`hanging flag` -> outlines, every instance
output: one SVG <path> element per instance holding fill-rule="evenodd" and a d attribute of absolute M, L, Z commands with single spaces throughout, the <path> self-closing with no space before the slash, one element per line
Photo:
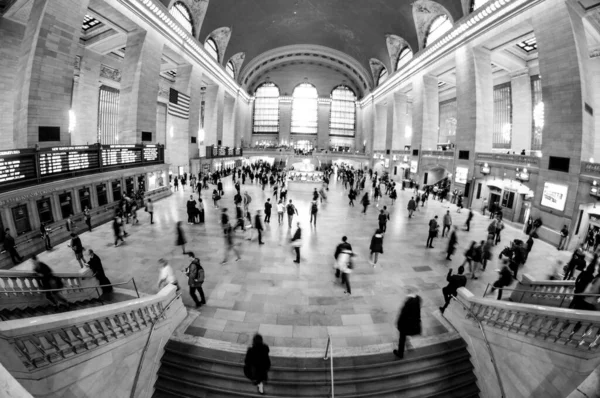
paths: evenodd
<path fill-rule="evenodd" d="M 168 114 L 177 117 L 185 119 L 189 119 L 190 103 L 190 97 L 178 91 L 171 88 L 169 94 Z"/>

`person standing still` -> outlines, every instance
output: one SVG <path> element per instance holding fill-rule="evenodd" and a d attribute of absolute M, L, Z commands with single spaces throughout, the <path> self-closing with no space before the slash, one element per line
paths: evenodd
<path fill-rule="evenodd" d="M 10 229 L 6 227 L 5 232 L 4 245 L 4 249 L 9 253 L 14 265 L 18 264 L 23 261 L 23 257 L 19 255 L 16 249 L 16 245 L 15 240 L 10 233 Z"/>
<path fill-rule="evenodd" d="M 569 233 L 568 229 L 566 225 L 563 225 L 563 227 L 560 232 L 560 239 L 559 244 L 557 249 L 560 251 L 560 250 L 564 250 L 564 247 Z"/>
<path fill-rule="evenodd" d="M 313 226 L 316 226 L 318 210 L 318 205 L 316 200 L 313 200 L 311 203 L 310 216 L 310 222 L 308 222 L 315 225 Z"/>
<path fill-rule="evenodd" d="M 105 294 L 111 293 L 113 291 L 113 287 L 110 281 L 107 277 L 103 268 L 101 260 L 95 252 L 91 248 L 88 251 L 89 258 L 87 262 L 87 265 L 92 272 L 94 277 L 98 280 L 98 282 L 102 287 L 102 293 Z"/>
<path fill-rule="evenodd" d="M 452 219 L 450 213 L 450 211 L 448 210 L 443 219 L 443 226 L 442 237 L 445 237 L 446 231 L 450 232 L 451 227 L 452 223 Z"/>
<path fill-rule="evenodd" d="M 254 227 L 256 230 L 258 234 L 258 244 L 261 245 L 265 243 L 262 240 L 262 231 L 264 230 L 262 221 L 261 210 L 259 209 L 256 214 L 254 220 Z"/>
<path fill-rule="evenodd" d="M 302 244 L 302 235 L 301 237 L 302 233 L 299 221 L 297 224 L 297 228 L 291 240 L 291 244 L 296 254 L 296 259 L 293 261 L 296 263 L 300 263 L 300 248 Z"/>
<path fill-rule="evenodd" d="M 428 238 L 426 243 L 426 247 L 429 248 L 433 248 L 432 243 L 434 238 L 437 237 L 439 226 L 437 222 L 438 217 L 437 214 L 434 218 L 429 221 L 429 229 Z"/>
<path fill-rule="evenodd" d="M 153 219 L 153 204 L 151 199 L 148 199 L 147 202 L 146 207 L 146 211 L 149 213 L 150 217 L 150 224 L 154 224 Z"/>
<path fill-rule="evenodd" d="M 84 210 L 84 214 L 85 222 L 88 227 L 89 232 L 92 232 L 91 215 L 90 209 L 86 206 Z"/>
<path fill-rule="evenodd" d="M 421 334 L 421 319 L 420 315 L 421 299 L 417 294 L 416 296 L 409 296 L 406 300 L 399 314 L 397 322 L 397 328 L 399 332 L 399 340 L 398 349 L 393 351 L 394 355 L 403 359 L 407 335 L 410 336 Z"/>
<path fill-rule="evenodd" d="M 47 250 L 51 250 L 52 248 L 50 237 L 50 232 L 51 232 L 50 228 L 48 228 L 46 223 L 42 222 L 40 228 L 40 233 L 45 245 L 45 249 Z"/>
<path fill-rule="evenodd" d="M 270 220 L 271 216 L 272 205 L 270 201 L 270 198 L 268 198 L 264 205 L 264 209 L 265 215 L 264 222 L 270 224 Z"/>
<path fill-rule="evenodd" d="M 296 208 L 292 203 L 292 200 L 290 199 L 288 204 L 286 207 L 288 218 L 288 227 L 291 228 L 292 221 L 294 216 L 294 214 L 298 215 L 298 212 Z"/>
<path fill-rule="evenodd" d="M 196 258 L 193 252 L 187 252 L 188 256 L 193 259 L 186 271 L 188 278 L 189 293 L 196 305 L 196 308 L 206 304 L 206 300 L 202 286 L 204 282 L 205 278 L 205 272 L 203 268 L 200 263 L 200 259 Z M 200 302 L 196 296 L 196 290 L 200 295 Z"/>
<path fill-rule="evenodd" d="M 256 385 L 259 393 L 264 395 L 264 384 L 268 379 L 268 371 L 270 370 L 271 364 L 269 356 L 269 346 L 263 343 L 263 339 L 261 335 L 257 333 L 253 338 L 253 342 L 252 346 L 248 348 L 244 363 L 244 375 Z"/>

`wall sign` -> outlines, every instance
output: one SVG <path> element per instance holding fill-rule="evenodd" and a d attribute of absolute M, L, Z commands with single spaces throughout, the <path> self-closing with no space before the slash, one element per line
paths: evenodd
<path fill-rule="evenodd" d="M 456 167 L 455 182 L 459 184 L 466 184 L 468 176 L 468 167 Z"/>
<path fill-rule="evenodd" d="M 414 160 L 412 160 L 410 164 L 410 172 L 413 173 L 417 173 L 418 167 L 418 161 Z"/>
<path fill-rule="evenodd" d="M 565 207 L 568 190 L 568 186 L 547 182 L 545 182 L 541 201 L 541 205 L 547 207 L 551 208 L 556 210 L 563 211 Z"/>

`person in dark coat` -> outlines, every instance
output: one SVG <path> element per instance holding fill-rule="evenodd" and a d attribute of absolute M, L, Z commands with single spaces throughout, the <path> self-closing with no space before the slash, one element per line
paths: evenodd
<path fill-rule="evenodd" d="M 262 220 L 261 210 L 259 209 L 256 214 L 254 220 L 254 227 L 256 230 L 258 234 L 258 244 L 261 245 L 265 243 L 262 240 L 262 231 L 264 230 Z"/>
<path fill-rule="evenodd" d="M 474 214 L 471 208 L 469 208 L 469 211 L 468 216 L 465 223 L 466 229 L 466 231 L 470 231 L 470 224 L 472 220 Z"/>
<path fill-rule="evenodd" d="M 41 263 L 35 254 L 32 258 L 34 266 L 33 271 L 40 275 L 42 289 L 47 290 L 62 289 L 64 286 L 61 279 L 53 275 L 52 269 L 46 264 L 42 262 Z M 55 305 L 58 305 L 58 301 L 69 306 L 69 303 L 62 295 L 59 291 L 47 291 L 45 295 L 47 299 Z"/>
<path fill-rule="evenodd" d="M 334 255 L 335 261 L 336 259 L 336 265 L 339 255 L 344 251 L 346 251 L 353 252 L 351 244 L 347 242 L 347 238 L 348 237 L 344 236 L 342 238 L 342 242 L 337 245 Z M 335 266 L 336 271 L 335 274 L 336 278 L 341 276 L 340 275 L 340 271 L 339 267 Z"/>
<path fill-rule="evenodd" d="M 206 300 L 202 286 L 205 279 L 205 273 L 203 268 L 200 263 L 200 259 L 196 258 L 194 252 L 187 252 L 188 256 L 193 259 L 188 267 L 185 272 L 188 277 L 188 281 L 189 291 L 191 297 L 195 303 L 197 307 L 206 304 Z M 200 295 L 200 299 L 199 301 L 196 295 L 196 290 Z"/>
<path fill-rule="evenodd" d="M 196 202 L 193 198 L 193 195 L 190 195 L 190 199 L 188 200 L 186 205 L 187 209 L 188 220 L 188 224 L 192 224 L 195 223 L 195 217 L 197 210 L 196 206 Z"/>
<path fill-rule="evenodd" d="M 584 259 L 585 255 L 577 250 L 573 254 L 571 259 L 567 266 L 567 270 L 564 276 L 564 280 L 569 280 L 574 274 L 575 269 L 582 270 L 585 268 L 586 264 Z"/>
<path fill-rule="evenodd" d="M 253 338 L 253 342 L 252 346 L 248 348 L 245 359 L 244 372 L 245 376 L 252 381 L 254 385 L 256 385 L 259 393 L 264 395 L 264 384 L 268 379 L 268 373 L 271 366 L 271 362 L 269 356 L 269 349 L 268 345 L 264 344 L 262 336 L 260 334 L 256 334 Z"/>
<path fill-rule="evenodd" d="M 185 248 L 185 244 L 187 243 L 183 229 L 181 220 L 180 222 L 179 220 L 176 225 L 176 234 L 177 232 L 176 245 L 178 246 L 182 246 L 183 255 L 184 254 L 186 254 Z"/>
<path fill-rule="evenodd" d="M 439 307 L 441 313 L 443 314 L 445 310 L 448 306 L 452 298 L 456 296 L 458 288 L 466 286 L 467 280 L 466 276 L 463 275 L 464 271 L 464 267 L 460 266 L 458 269 L 458 274 L 454 275 L 452 274 L 453 270 L 451 268 L 449 271 L 446 278 L 449 283 L 442 290 L 445 302 L 444 306 Z"/>
<path fill-rule="evenodd" d="M 598 259 L 598 254 L 594 254 L 594 258 L 584 271 L 579 274 L 575 282 L 574 294 L 579 294 L 583 293 L 588 285 L 594 278 L 596 268 Z M 587 308 L 583 299 L 583 296 L 573 296 L 573 299 L 569 307 L 570 308 L 575 309 L 586 310 Z"/>
<path fill-rule="evenodd" d="M 89 256 L 89 260 L 87 261 L 87 265 L 90 269 L 92 271 L 93 275 L 98 281 L 100 285 L 111 285 L 110 280 L 106 277 L 105 272 L 103 268 L 101 260 L 95 253 L 91 248 L 88 251 Z M 113 290 L 113 286 L 103 286 L 102 289 L 103 294 L 111 293 Z"/>
<path fill-rule="evenodd" d="M 452 260 L 451 257 L 454 254 L 457 243 L 457 226 L 453 226 L 452 230 L 449 235 L 449 238 L 447 250 L 447 255 L 446 259 L 448 260 Z"/>
<path fill-rule="evenodd" d="M 499 272 L 499 277 L 492 286 L 490 293 L 493 293 L 497 289 L 499 289 L 497 297 L 497 300 L 502 300 L 503 288 L 508 286 L 512 283 L 513 279 L 513 274 L 511 270 L 505 264 Z M 507 262 L 509 260 L 504 260 Z"/>
<path fill-rule="evenodd" d="M 23 261 L 23 257 L 17 252 L 16 247 L 15 239 L 11 236 L 9 228 L 6 228 L 5 231 L 4 245 L 4 249 L 9 253 L 14 265 L 18 264 Z"/>
<path fill-rule="evenodd" d="M 266 223 L 270 223 L 271 213 L 272 209 L 272 205 L 270 201 L 270 198 L 268 198 L 264 205 L 264 209 L 265 215 L 264 222 Z"/>
<path fill-rule="evenodd" d="M 370 247 L 370 263 L 374 268 L 378 259 L 379 254 L 383 254 L 383 234 L 381 229 L 377 229 L 371 240 Z"/>
<path fill-rule="evenodd" d="M 398 349 L 393 351 L 394 355 L 400 358 L 403 358 L 405 349 L 406 337 L 421 334 L 421 319 L 420 315 L 421 299 L 417 294 L 416 296 L 409 296 L 406 300 L 399 314 L 397 322 L 397 328 L 399 332 L 399 342 Z"/>
<path fill-rule="evenodd" d="M 293 247 L 296 254 L 296 259 L 293 261 L 296 263 L 300 263 L 300 247 L 302 243 L 301 237 L 302 239 L 302 233 L 300 224 L 298 221 L 297 226 L 297 228 L 291 240 L 292 247 Z"/>

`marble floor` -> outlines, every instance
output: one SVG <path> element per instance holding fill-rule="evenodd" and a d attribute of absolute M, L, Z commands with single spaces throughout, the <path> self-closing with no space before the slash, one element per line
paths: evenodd
<path fill-rule="evenodd" d="M 435 238 L 434 249 L 425 249 L 429 219 L 436 215 L 440 218 L 449 209 L 455 225 L 463 226 L 468 212 L 457 213 L 454 205 L 431 200 L 409 220 L 406 209 L 412 191 L 399 191 L 395 206 L 386 196 L 377 207 L 371 204 L 366 215 L 361 214 L 362 207 L 350 207 L 341 182 L 331 183 L 327 201 L 320 205 L 317 227 L 309 226 L 310 187 L 291 187 L 288 196 L 296 205 L 301 214 L 293 221 L 300 220 L 303 230 L 302 262 L 296 265 L 289 242 L 294 228 L 278 224 L 276 211 L 264 233 L 264 245 L 248 241 L 238 232 L 242 260 L 222 264 L 224 243 L 220 224 L 220 210 L 213 208 L 210 198 L 213 187 L 201 193 L 207 210 L 205 225 L 188 225 L 185 204 L 191 193 L 189 187 L 155 203 L 155 225 L 150 225 L 147 213 L 140 212 L 140 224 L 126 226 L 129 234 L 124 245 L 114 247 L 111 225 L 107 224 L 81 234 L 84 247 L 93 249 L 101 257 L 108 277 L 114 284 L 134 278 L 140 291 L 151 294 L 157 292 L 158 258 L 166 258 L 176 271 L 186 305 L 194 307 L 187 291 L 187 280 L 182 271 L 189 261 L 175 241 L 175 222 L 182 219 L 187 236 L 186 250 L 193 250 L 206 270 L 205 291 L 208 303 L 202 307 L 185 332 L 190 335 L 232 343 L 247 344 L 255 332 L 260 332 L 268 344 L 278 347 L 325 347 L 328 335 L 334 336 L 338 347 L 358 347 L 394 342 L 397 338 L 395 322 L 399 308 L 408 294 L 417 293 L 423 298 L 422 320 L 424 338 L 449 332 L 437 309 L 443 302 L 441 291 L 449 267 L 457 268 L 464 259 L 463 253 L 471 241 L 485 239 L 489 218 L 476 213 L 470 231 L 459 231 L 459 246 L 452 261 L 445 260 L 446 238 Z M 559 259 L 567 260 L 570 254 L 537 240 L 522 272 L 544 279 Z M 347 295 L 333 273 L 333 253 L 343 234 L 347 236 L 357 256 L 351 278 L 352 295 Z M 521 230 L 506 226 L 492 261 L 478 280 L 469 280 L 467 288 L 479 296 L 496 279 L 497 253 L 512 239 L 525 237 Z M 384 252 L 375 268 L 368 263 L 370 239 L 377 227 L 377 211 L 386 204 L 391 216 L 384 239 Z M 79 267 L 71 250 L 64 243 L 38 256 L 56 271 L 78 271 Z M 272 193 L 268 187 L 265 192 L 257 185 L 242 185 L 253 198 L 251 209 L 257 210 Z M 230 216 L 234 215 L 232 179 L 227 178 L 221 206 L 229 207 Z M 20 269 L 32 268 L 29 261 L 19 265 Z"/>

